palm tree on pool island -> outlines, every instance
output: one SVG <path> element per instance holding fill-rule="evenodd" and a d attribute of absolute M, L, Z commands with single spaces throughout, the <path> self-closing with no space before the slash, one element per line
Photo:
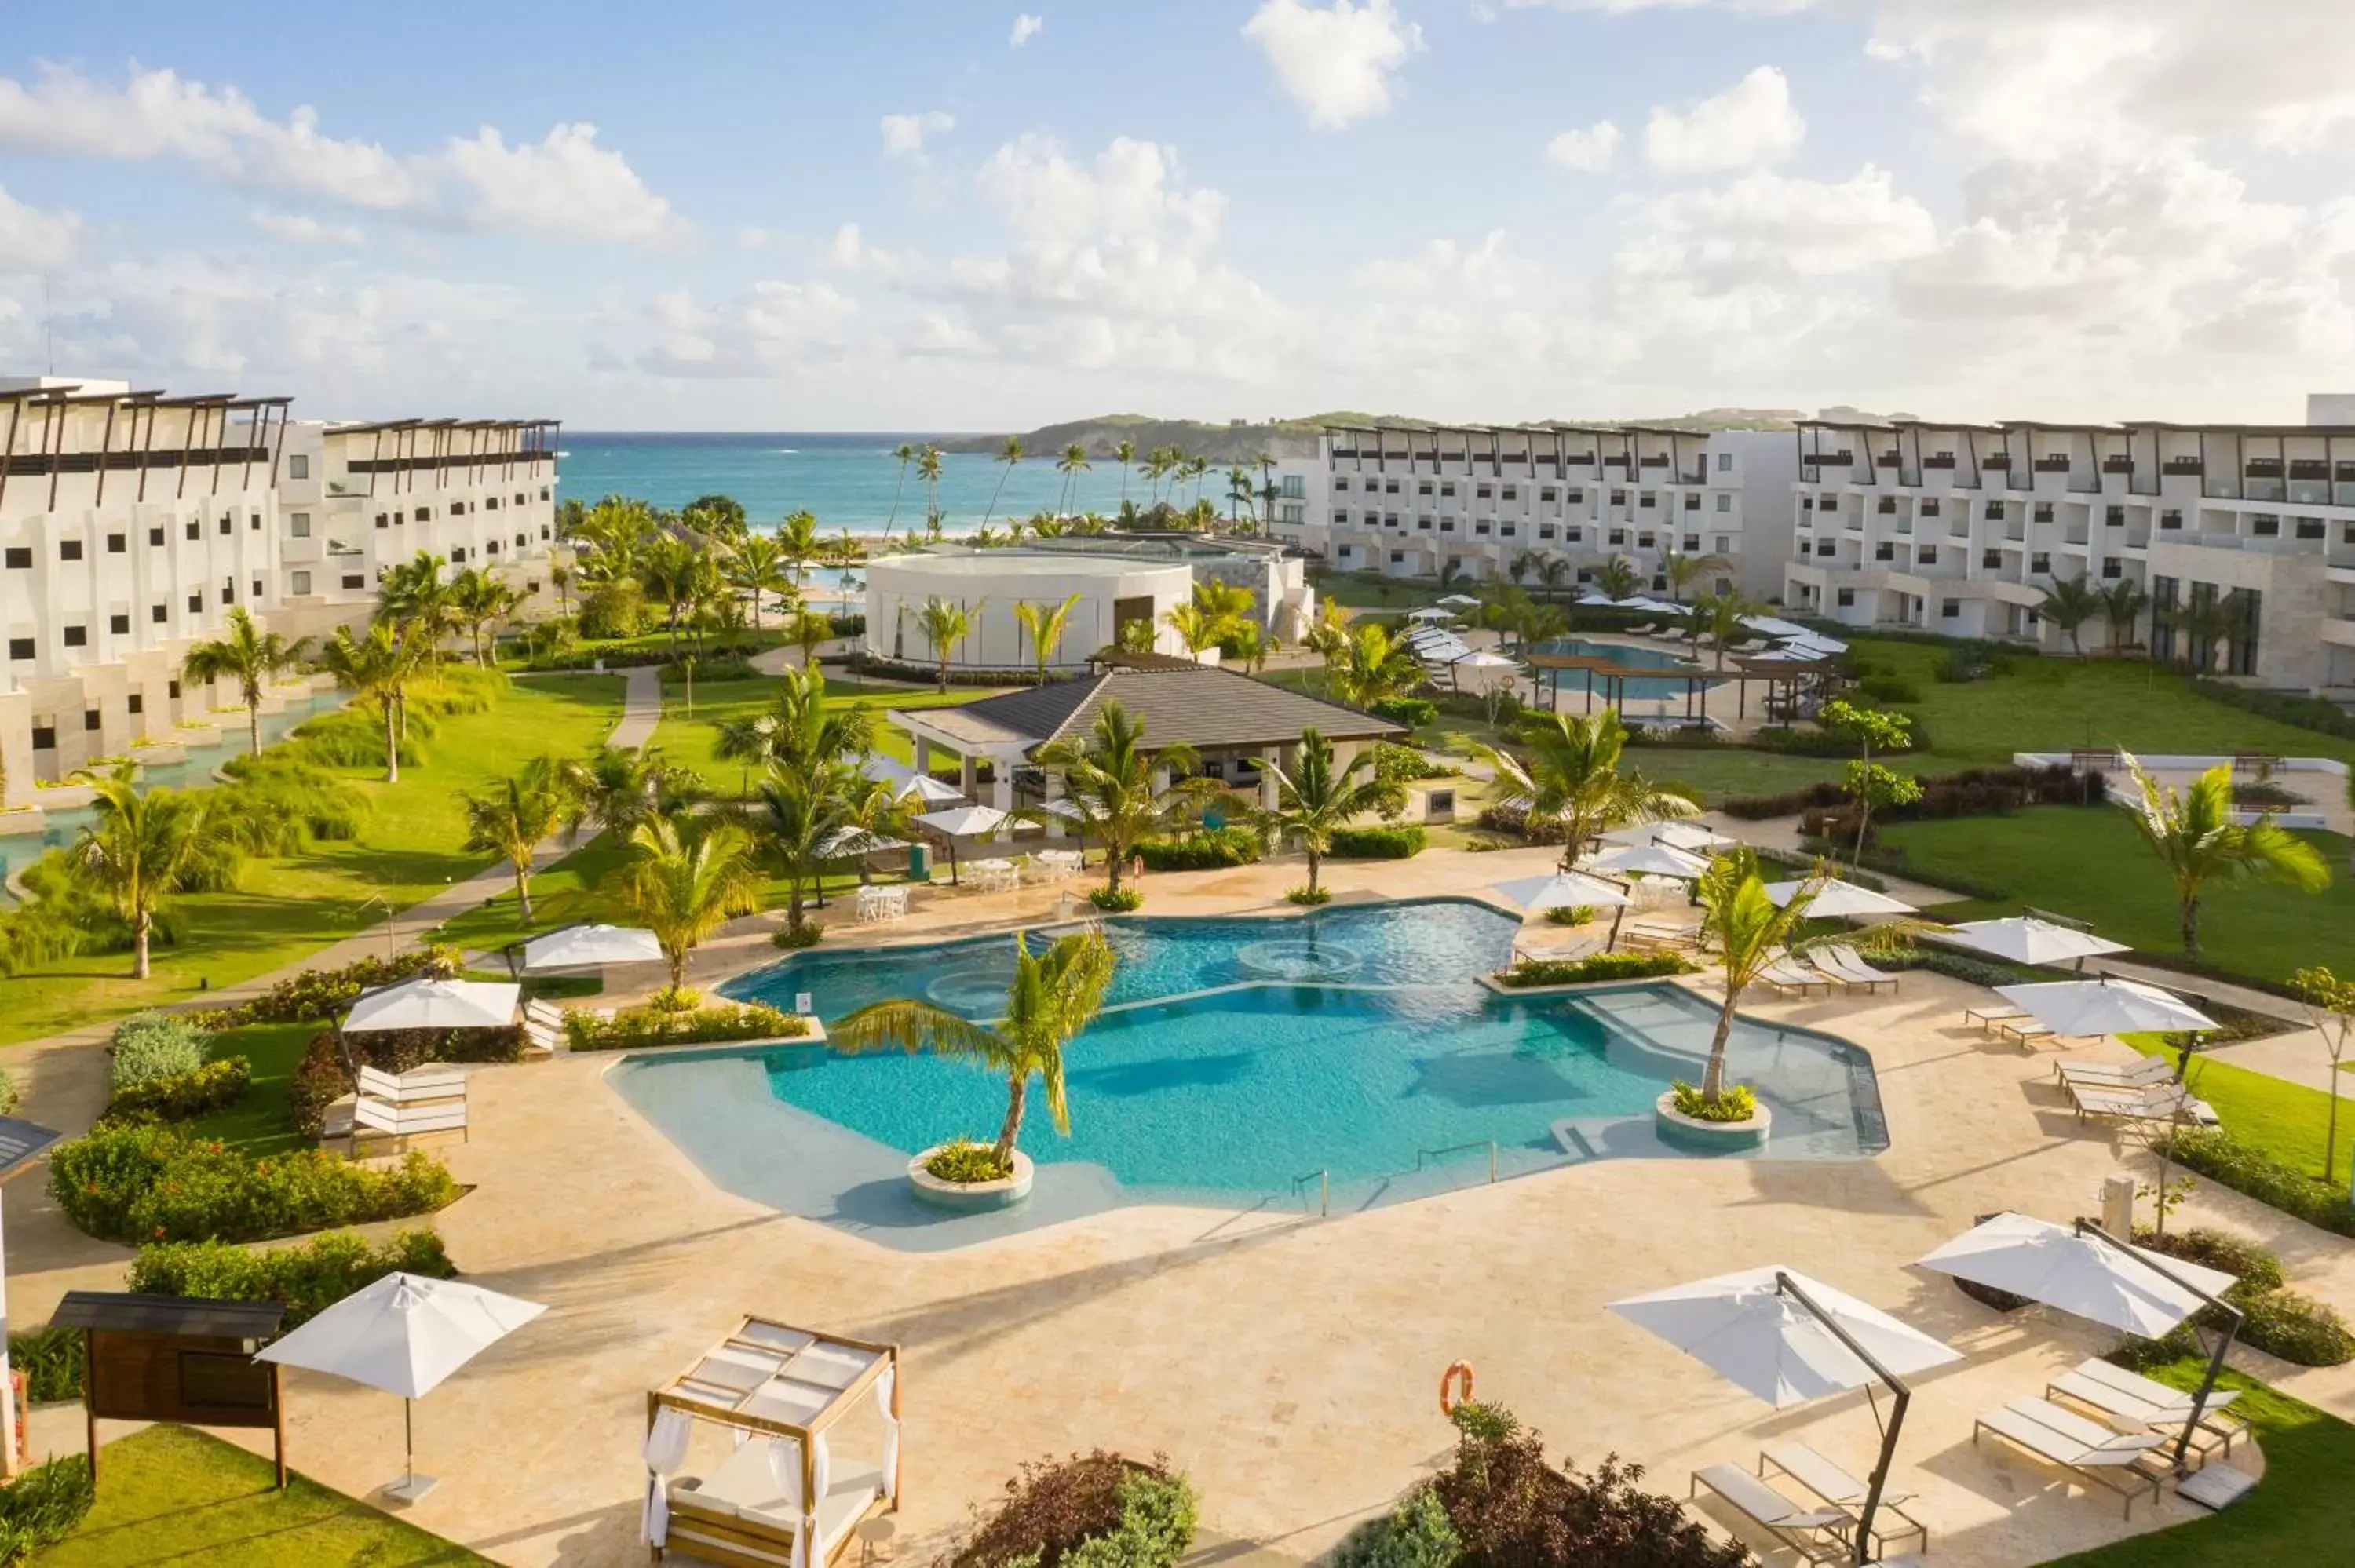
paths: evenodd
<path fill-rule="evenodd" d="M 1689 800 L 1621 768 L 1626 733 L 1614 708 L 1607 706 L 1590 718 L 1563 713 L 1530 716 L 1526 722 L 1527 758 L 1499 748 L 1475 747 L 1476 756 L 1495 768 L 1499 789 L 1492 803 L 1522 810 L 1529 829 L 1556 824 L 1565 832 L 1561 868 L 1573 870 L 1588 842 L 1608 829 L 1625 824 L 1696 816 L 1700 809 Z"/>
<path fill-rule="evenodd" d="M 1016 967 L 1001 1018 L 993 1029 L 929 1002 L 912 999 L 888 1000 L 858 1010 L 835 1025 L 830 1044 L 848 1054 L 889 1048 L 964 1058 L 1007 1077 L 1007 1109 L 994 1147 L 994 1167 L 1000 1175 L 1010 1174 L 1032 1078 L 1038 1077 L 1057 1130 L 1068 1136 L 1070 1124 L 1064 1055 L 1069 1044 L 1096 1018 L 1116 967 L 1114 952 L 1100 933 L 1085 932 L 1060 938 L 1042 954 L 1033 954 L 1024 935 L 1016 935 Z"/>
<path fill-rule="evenodd" d="M 2328 867 L 2316 850 L 2278 825 L 2269 812 L 2246 824 L 2236 821 L 2231 766 L 2220 765 L 2200 775 L 2187 792 L 2179 792 L 2155 780 L 2136 758 L 2125 758 L 2137 792 L 2127 803 L 2141 833 L 2173 881 L 2179 903 L 2179 926 L 2185 953 L 2199 953 L 2199 922 L 2203 896 L 2210 886 L 2282 882 L 2315 893 L 2329 885 Z"/>
<path fill-rule="evenodd" d="M 224 636 L 197 644 L 183 657 L 181 680 L 197 685 L 231 679 L 238 684 L 240 701 L 248 711 L 250 752 L 259 755 L 259 711 L 265 685 L 272 678 L 299 664 L 306 639 L 290 643 L 277 632 L 263 632 L 243 605 L 230 610 Z"/>

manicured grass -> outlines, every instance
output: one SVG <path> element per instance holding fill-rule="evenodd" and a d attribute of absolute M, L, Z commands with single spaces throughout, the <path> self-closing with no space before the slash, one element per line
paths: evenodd
<path fill-rule="evenodd" d="M 1929 733 L 1933 756 L 1956 767 L 2008 762 L 2014 752 L 2119 747 L 2138 752 L 2211 755 L 2255 752 L 2355 759 L 2355 743 L 2232 708 L 2193 694 L 2187 676 L 2137 662 L 2013 656 L 2005 673 L 1981 682 L 1949 684 L 1934 678 L 1947 656 L 1944 647 L 1867 639 L 1852 641 L 1854 656 L 1913 681 L 1922 693 L 1920 703 L 1890 705 L 1918 719 Z M 1951 771 L 1951 768 L 1924 766 L 1921 772 Z"/>
<path fill-rule="evenodd" d="M 2194 1053 L 2186 1078 L 2189 1088 L 2213 1107 L 2227 1131 L 2241 1141 L 2260 1149 L 2292 1169 L 2315 1177 L 2323 1173 L 2330 1107 L 2328 1097 L 2318 1090 Z M 2342 1097 L 2331 1181 L 2339 1191 L 2347 1188 L 2355 1154 L 2355 1097 Z M 2172 1063 L 2177 1054 L 2162 1034 L 2133 1034 L 2123 1037 L 2127 1044 L 2147 1055 L 2163 1055 Z"/>
<path fill-rule="evenodd" d="M 1715 807 L 1729 800 L 1774 796 L 1817 783 L 1840 779 L 1844 765 L 1837 760 L 1727 748 L 1713 749 L 1646 747 L 1628 748 L 1624 765 L 1656 783 L 1689 785 L 1705 806 Z"/>
<path fill-rule="evenodd" d="M 1938 906 L 1941 919 L 1962 920 L 2017 914 L 2024 904 L 2090 922 L 2103 935 L 2161 955 L 2180 952 L 2174 887 L 2122 809 L 2046 807 L 1996 816 L 1889 824 L 1878 833 L 1883 848 L 1902 850 L 1908 868 L 1934 883 L 1940 871 L 2009 888 L 2010 898 Z M 2279 981 L 2307 964 L 2328 964 L 2342 974 L 2355 970 L 2355 880 L 2345 874 L 2349 842 L 2334 834 L 2305 834 L 2334 869 L 2333 884 L 2317 895 L 2277 885 L 2215 889 L 2204 897 L 2200 925 L 2202 955 L 2225 969 Z"/>
<path fill-rule="evenodd" d="M 721 726 L 756 716 L 771 706 L 777 683 L 768 679 L 698 683 L 692 715 L 687 714 L 683 690 L 665 688 L 665 713 L 655 741 L 670 761 L 696 768 L 713 790 L 728 798 L 741 798 L 759 781 L 746 764 L 717 756 Z M 887 710 L 957 706 L 996 693 L 984 688 L 953 688 L 945 695 L 927 689 L 871 685 L 828 675 L 829 697 L 841 705 L 866 709 L 874 715 L 879 752 L 903 763 L 913 759 L 909 736 L 882 719 Z"/>
<path fill-rule="evenodd" d="M 293 1074 L 312 1040 L 326 1024 L 319 1021 L 288 1024 L 255 1025 L 220 1033 L 213 1037 L 209 1054 L 216 1059 L 242 1054 L 252 1064 L 252 1085 L 244 1101 L 235 1107 L 188 1122 L 188 1130 L 198 1137 L 218 1139 L 256 1156 L 300 1147 L 304 1143 L 291 1124 L 287 1097 Z"/>
<path fill-rule="evenodd" d="M 2265 1477 L 2254 1491 L 2224 1511 L 2054 1561 L 2050 1568 L 2248 1568 L 2251 1564 L 2318 1565 L 2349 1562 L 2349 1487 L 2355 1479 L 2355 1426 L 2245 1377 L 2227 1372 L 2222 1385 L 2241 1391 L 2234 1408 L 2250 1418 L 2265 1457 Z M 2186 1390 L 2195 1389 L 2204 1368 L 2196 1361 L 2185 1361 L 2149 1374 Z"/>
<path fill-rule="evenodd" d="M 562 676 L 522 680 L 486 712 L 442 719 L 423 762 L 404 768 L 400 784 L 386 784 L 376 768 L 350 768 L 345 774 L 371 798 L 374 811 L 357 841 L 316 845 L 297 858 L 254 862 L 240 889 L 176 901 L 184 943 L 155 948 L 151 980 L 132 981 L 127 954 L 73 958 L 0 980 L 0 1044 L 46 1035 L 145 1006 L 195 1000 L 205 982 L 218 989 L 279 968 L 383 919 L 385 905 L 404 908 L 482 869 L 486 857 L 465 853 L 462 791 L 481 789 L 540 753 L 576 754 L 609 734 L 621 711 L 623 683 L 619 676 Z"/>
<path fill-rule="evenodd" d="M 103 1446 L 96 1505 L 72 1536 L 37 1557 L 41 1568 L 116 1568 L 128 1563 L 172 1563 L 176 1568 L 313 1568 L 325 1564 L 368 1564 L 371 1568 L 488 1564 L 489 1561 L 291 1472 L 286 1491 L 277 1491 L 270 1461 L 184 1426 L 158 1425 Z"/>

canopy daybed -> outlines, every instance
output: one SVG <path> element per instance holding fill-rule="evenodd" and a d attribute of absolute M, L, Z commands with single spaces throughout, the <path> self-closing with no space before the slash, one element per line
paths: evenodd
<path fill-rule="evenodd" d="M 669 1550 L 731 1568 L 824 1568 L 841 1552 L 860 1522 L 898 1508 L 900 1483 L 899 1347 L 827 1335 L 748 1315 L 736 1330 L 676 1379 L 648 1394 L 648 1429 L 642 1453 L 648 1473 L 642 1533 L 657 1561 Z M 870 1411 L 880 1437 L 876 1462 L 836 1458 L 828 1436 L 843 1420 Z M 733 1451 L 702 1477 L 680 1475 L 698 1423 L 729 1431 Z"/>

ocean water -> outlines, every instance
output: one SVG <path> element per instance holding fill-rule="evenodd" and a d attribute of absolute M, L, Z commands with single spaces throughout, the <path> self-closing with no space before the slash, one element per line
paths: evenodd
<path fill-rule="evenodd" d="M 559 496 L 591 503 L 614 493 L 673 509 L 706 493 L 724 493 L 743 503 L 755 524 L 772 524 L 786 514 L 805 509 L 815 514 L 824 533 L 900 531 L 923 524 L 926 490 L 910 463 L 903 483 L 896 447 L 943 439 L 913 434 L 773 433 L 632 433 L 565 430 L 560 440 Z M 985 454 L 945 452 L 938 497 L 951 532 L 980 527 L 986 510 L 992 522 L 1054 508 L 1065 489 L 1052 453 L 1028 455 L 1011 470 Z M 1121 497 L 1122 473 L 1116 460 L 1097 459 L 1092 471 L 1077 474 L 1068 510 L 1115 513 Z M 1202 481 L 1203 494 L 1223 504 L 1226 479 L 1216 470 Z M 1142 505 L 1148 500 L 1149 482 L 1132 472 L 1127 493 Z M 1183 502 L 1190 505 L 1194 487 L 1187 485 Z"/>

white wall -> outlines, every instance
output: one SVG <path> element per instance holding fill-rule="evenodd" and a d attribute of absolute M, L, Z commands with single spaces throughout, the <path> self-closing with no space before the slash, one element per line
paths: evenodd
<path fill-rule="evenodd" d="M 1082 597 L 1070 617 L 1050 668 L 1071 670 L 1114 640 L 1116 599 L 1150 598 L 1158 652 L 1183 653 L 1182 644 L 1162 620 L 1168 611 L 1191 598 L 1192 573 L 1185 565 L 1111 565 L 1096 559 L 1066 570 L 1036 570 L 990 560 L 986 556 L 884 557 L 867 566 L 867 647 L 877 656 L 921 665 L 932 665 L 937 657 L 921 628 L 920 609 L 933 595 L 967 608 L 975 628 L 952 652 L 952 668 L 1017 670 L 1032 666 L 1036 657 L 1013 608 L 1025 601 L 1052 606 L 1075 591 Z"/>

